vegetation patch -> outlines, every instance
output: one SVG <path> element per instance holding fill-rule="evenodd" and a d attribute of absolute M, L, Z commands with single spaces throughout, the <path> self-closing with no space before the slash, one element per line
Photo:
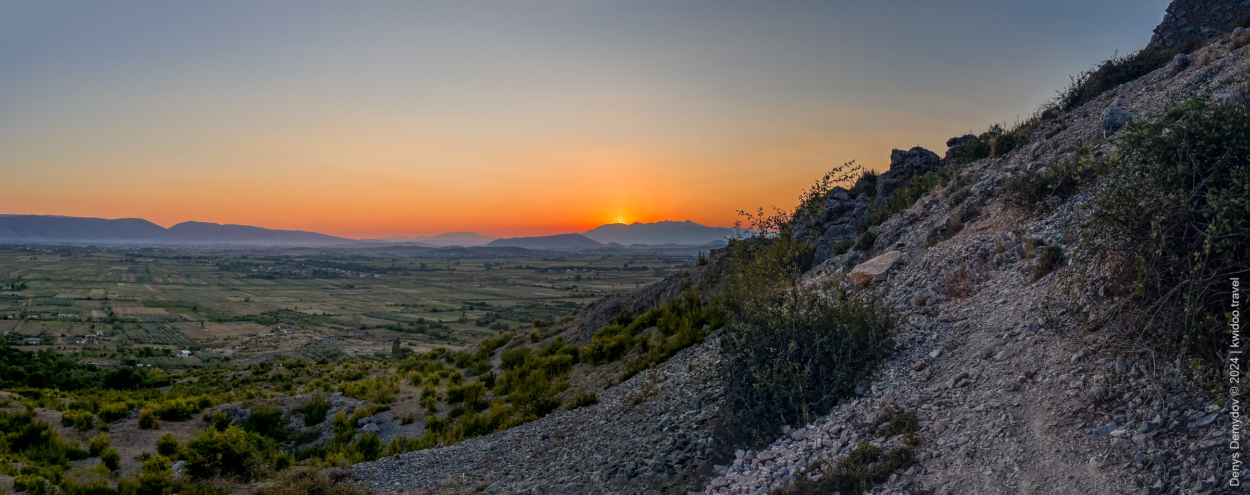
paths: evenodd
<path fill-rule="evenodd" d="M 812 262 L 811 244 L 793 239 L 790 229 L 795 213 L 782 212 L 771 216 L 747 215 L 757 235 L 731 244 L 732 259 L 723 276 L 718 302 L 725 319 L 723 362 L 726 370 L 726 400 L 724 430 L 729 445 L 760 446 L 776 438 L 783 425 L 803 425 L 850 394 L 876 368 L 891 345 L 891 317 L 875 298 L 860 294 L 844 281 L 816 287 L 801 283 Z M 805 194 L 827 195 L 817 187 Z M 807 204 L 806 195 L 799 204 Z"/>
<path fill-rule="evenodd" d="M 1218 362 L 1227 334 L 1229 278 L 1250 276 L 1250 161 L 1250 115 L 1242 105 L 1218 105 L 1196 98 L 1170 109 L 1155 124 L 1129 123 L 1120 144 L 1120 154 L 1095 192 L 1092 219 L 1085 231 L 1083 250 L 1095 260 L 1091 265 L 1105 263 L 1116 271 L 1113 282 L 1128 298 L 1125 312 L 1137 318 L 1129 327 L 1141 329 L 1141 336 L 1160 347 L 1208 364 Z M 1207 372 L 1218 373 L 1220 366 L 1211 366 Z"/>

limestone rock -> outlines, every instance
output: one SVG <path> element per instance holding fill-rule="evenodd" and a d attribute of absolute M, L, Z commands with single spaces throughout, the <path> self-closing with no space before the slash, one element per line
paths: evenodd
<path fill-rule="evenodd" d="M 858 265 L 852 270 L 851 275 L 854 282 L 858 284 L 866 284 L 871 282 L 883 280 L 887 277 L 890 270 L 894 268 L 901 262 L 903 253 L 899 251 L 891 251 L 871 259 Z"/>

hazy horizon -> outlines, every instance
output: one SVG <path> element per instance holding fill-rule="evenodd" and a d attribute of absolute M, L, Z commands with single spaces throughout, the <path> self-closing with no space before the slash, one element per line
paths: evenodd
<path fill-rule="evenodd" d="M 736 209 L 792 205 L 798 192 L 831 166 L 852 160 L 881 171 L 892 149 L 920 145 L 942 154 L 946 138 L 1027 116 L 1078 73 L 1101 60 L 1144 47 L 1168 2 L 1108 2 L 1094 6 L 1072 1 L 1020 6 L 980 1 L 893 4 L 580 2 L 574 1 L 421 3 L 223 2 L 212 4 L 20 2 L 0 6 L 0 169 L 10 184 L 0 213 L 147 219 L 165 227 L 186 220 L 319 232 L 349 238 L 411 237 L 462 230 L 504 237 L 580 232 L 602 224 L 687 219 L 709 226 L 732 226 Z"/>

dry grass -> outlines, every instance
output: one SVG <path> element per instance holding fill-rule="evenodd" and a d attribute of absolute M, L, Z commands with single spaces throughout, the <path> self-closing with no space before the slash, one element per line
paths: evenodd
<path fill-rule="evenodd" d="M 951 276 L 947 277 L 945 284 L 948 296 L 952 298 L 957 299 L 968 297 L 972 292 L 973 287 L 975 283 L 975 277 L 973 271 L 965 264 L 961 264 L 957 270 Z"/>

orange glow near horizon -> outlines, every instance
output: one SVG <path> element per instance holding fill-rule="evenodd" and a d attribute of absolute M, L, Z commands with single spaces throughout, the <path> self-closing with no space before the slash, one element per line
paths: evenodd
<path fill-rule="evenodd" d="M 252 129 L 213 137 L 218 146 L 188 152 L 176 139 L 147 146 L 139 152 L 98 143 L 51 142 L 31 153 L 10 155 L 9 177 L 24 186 L 7 192 L 4 213 L 147 219 L 165 227 L 188 220 L 310 231 L 352 238 L 431 235 L 464 230 L 497 237 L 508 237 L 583 232 L 603 224 L 687 220 L 710 226 L 733 226 L 737 210 L 766 206 L 791 207 L 798 193 L 835 161 L 826 158 L 873 146 L 864 140 L 809 139 L 745 142 L 716 153 L 697 155 L 673 145 L 624 146 L 588 139 L 528 140 L 488 147 L 456 142 L 454 137 L 425 133 L 410 123 L 383 120 L 343 132 L 339 129 Z"/>
<path fill-rule="evenodd" d="M 872 2 L 741 3 L 553 2 L 299 2 L 223 0 L 215 2 L 7 2 L 0 11 L 0 106 L 0 213 L 146 219 L 163 226 L 193 221 L 312 231 L 352 238 L 433 235 L 464 230 L 501 238 L 582 232 L 603 224 L 687 220 L 710 226 L 733 226 L 739 210 L 794 206 L 798 195 L 832 167 L 853 160 L 879 172 L 887 166 L 890 150 L 920 145 L 942 154 L 946 138 L 980 130 L 1010 115 L 1027 115 L 1089 64 L 1146 42 L 1162 6 L 1082 6 L 1083 15 L 1045 20 L 1027 12 L 1055 9 L 1048 5 L 962 10 L 919 2 L 906 15 Z M 1014 8 L 1021 13 L 1016 23 L 999 16 Z M 1006 35 L 1021 43 L 984 43 Z"/>

